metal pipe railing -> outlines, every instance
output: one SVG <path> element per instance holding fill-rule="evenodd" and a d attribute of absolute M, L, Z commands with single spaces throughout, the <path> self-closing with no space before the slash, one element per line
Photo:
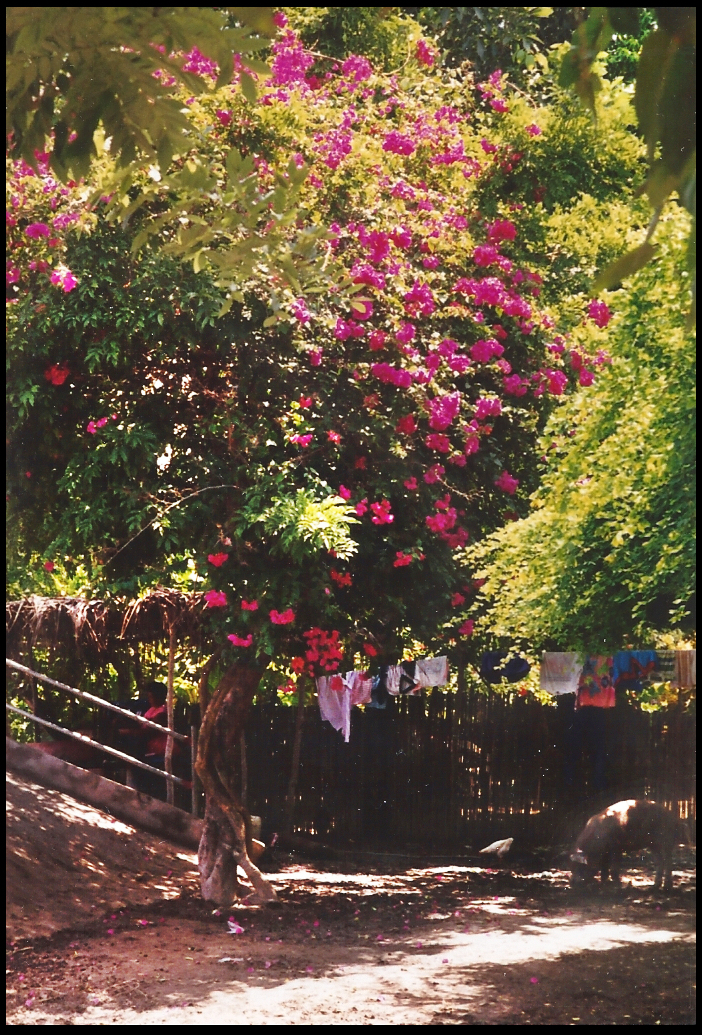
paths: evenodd
<path fill-rule="evenodd" d="M 117 713 L 126 717 L 131 721 L 146 727 L 150 727 L 174 739 L 189 743 L 188 737 L 159 724 L 140 716 L 91 694 L 69 686 L 37 672 L 9 659 L 6 659 L 6 666 L 30 676 L 89 702 Z"/>
<path fill-rule="evenodd" d="M 187 781 L 152 766 L 122 752 L 117 749 L 109 747 L 82 734 L 67 730 L 47 720 L 38 717 L 22 709 L 6 703 L 6 710 L 16 713 L 33 721 L 98 750 L 119 758 L 127 763 L 163 777 L 176 783 L 188 785 Z M 159 730 L 164 731 L 164 727 L 151 723 Z"/>

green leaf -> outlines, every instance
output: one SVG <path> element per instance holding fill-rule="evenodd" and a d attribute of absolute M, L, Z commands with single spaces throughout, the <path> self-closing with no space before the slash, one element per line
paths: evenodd
<path fill-rule="evenodd" d="M 640 128 L 649 147 L 651 155 L 653 146 L 658 136 L 659 115 L 658 107 L 664 81 L 667 62 L 675 45 L 666 32 L 658 30 L 647 37 L 643 44 L 637 70 L 634 104 Z"/>
<path fill-rule="evenodd" d="M 252 76 L 242 70 L 240 78 L 240 83 L 242 91 L 246 99 L 252 104 L 256 102 L 257 96 L 257 91 L 256 84 Z"/>

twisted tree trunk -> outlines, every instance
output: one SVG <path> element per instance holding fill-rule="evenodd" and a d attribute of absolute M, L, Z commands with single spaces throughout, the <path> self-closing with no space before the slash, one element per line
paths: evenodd
<path fill-rule="evenodd" d="M 265 667 L 237 664 L 226 671 L 208 705 L 202 721 L 199 737 L 196 770 L 205 790 L 206 806 L 203 831 L 199 848 L 198 861 L 203 899 L 228 906 L 241 891 L 237 878 L 237 865 L 241 866 L 254 887 L 254 901 L 271 901 L 277 898 L 273 889 L 250 859 L 247 848 L 251 842 L 250 818 L 227 775 L 227 758 L 231 759 L 244 727 L 249 708 Z"/>

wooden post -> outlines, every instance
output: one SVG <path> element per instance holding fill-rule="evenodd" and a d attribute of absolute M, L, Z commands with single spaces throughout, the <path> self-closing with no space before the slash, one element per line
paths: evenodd
<path fill-rule="evenodd" d="M 300 753 L 306 692 L 304 678 L 300 676 L 298 684 L 298 699 L 290 776 L 286 800 L 285 833 L 293 833 L 294 817 L 297 785 L 299 770 Z"/>
<path fill-rule="evenodd" d="M 167 725 L 169 730 L 173 730 L 174 726 L 174 676 L 176 639 L 174 623 L 171 623 L 169 631 L 169 647 L 167 689 Z M 168 737 L 166 743 L 164 763 L 166 773 L 172 775 L 173 769 L 172 762 L 174 738 Z M 174 788 L 173 781 L 167 780 L 167 803 L 174 805 Z"/>

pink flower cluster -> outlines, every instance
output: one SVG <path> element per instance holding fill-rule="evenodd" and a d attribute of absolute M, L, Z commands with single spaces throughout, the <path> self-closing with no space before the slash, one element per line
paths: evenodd
<path fill-rule="evenodd" d="M 405 309 L 408 314 L 413 317 L 424 316 L 429 316 L 435 311 L 436 305 L 432 291 L 428 284 L 415 280 L 412 289 L 404 294 Z"/>
<path fill-rule="evenodd" d="M 475 417 L 478 421 L 490 417 L 499 416 L 502 412 L 502 403 L 497 397 L 482 397 L 477 400 L 475 411 Z"/>
<path fill-rule="evenodd" d="M 226 594 L 224 592 L 212 589 L 206 592 L 204 596 L 207 608 L 223 607 L 227 606 Z"/>
<path fill-rule="evenodd" d="M 280 625 L 292 624 L 296 618 L 292 609 L 288 609 L 282 613 L 272 609 L 269 613 L 270 620 L 273 624 Z"/>
<path fill-rule="evenodd" d="M 593 299 L 589 302 L 587 310 L 589 316 L 598 328 L 605 328 L 610 321 L 612 314 L 605 302 Z"/>
<path fill-rule="evenodd" d="M 407 566 L 412 562 L 413 558 L 411 554 L 406 554 L 401 551 L 396 551 L 396 558 L 393 564 L 394 567 L 398 567 Z"/>
<path fill-rule="evenodd" d="M 423 480 L 428 484 L 434 484 L 440 481 L 440 480 L 445 473 L 445 469 L 441 464 L 436 464 L 431 466 L 423 476 Z"/>
<path fill-rule="evenodd" d="M 384 151 L 404 155 L 410 155 L 415 151 L 416 146 L 412 138 L 397 131 L 398 130 L 394 130 L 387 134 L 382 145 Z"/>
<path fill-rule="evenodd" d="M 438 396 L 427 401 L 427 408 L 430 414 L 429 424 L 431 428 L 438 431 L 442 431 L 449 427 L 459 412 L 461 400 L 461 393 L 457 391 L 442 396 Z"/>
<path fill-rule="evenodd" d="M 414 414 L 409 414 L 399 419 L 396 425 L 396 431 L 401 434 L 412 434 L 417 431 L 417 427 Z"/>
<path fill-rule="evenodd" d="M 287 31 L 277 40 L 272 43 L 273 58 L 271 64 L 271 84 L 277 86 L 306 86 L 306 74 L 315 61 L 314 56 L 305 51 L 303 44 L 293 31 Z"/>
<path fill-rule="evenodd" d="M 339 317 L 336 322 L 334 333 L 335 338 L 341 341 L 345 341 L 352 337 L 363 337 L 367 330 L 352 320 L 345 320 Z"/>
<path fill-rule="evenodd" d="M 519 480 L 510 475 L 507 471 L 503 471 L 495 482 L 496 487 L 505 492 L 511 495 L 515 493 L 519 484 Z"/>
<path fill-rule="evenodd" d="M 315 664 L 327 671 L 336 671 L 343 658 L 343 654 L 339 644 L 339 632 L 333 629 L 330 633 L 316 627 L 302 633 L 307 642 L 308 648 L 305 654 L 306 660 L 311 664 Z"/>
<path fill-rule="evenodd" d="M 293 434 L 290 438 L 290 443 L 297 444 L 305 448 L 309 445 L 313 438 L 313 434 L 309 433 L 303 435 L 297 434 Z"/>
<path fill-rule="evenodd" d="M 60 263 L 52 272 L 50 276 L 50 282 L 55 285 L 60 286 L 66 294 L 71 291 L 78 285 L 78 281 L 69 268 Z"/>
<path fill-rule="evenodd" d="M 425 443 L 429 449 L 445 453 L 449 452 L 451 448 L 451 444 L 449 438 L 444 434 L 436 433 L 428 434 L 425 440 Z"/>
<path fill-rule="evenodd" d="M 228 554 L 221 552 L 223 553 L 209 554 L 208 557 L 208 562 L 212 564 L 213 566 L 218 567 L 222 566 L 228 559 Z"/>
<path fill-rule="evenodd" d="M 494 358 L 501 356 L 504 352 L 504 347 L 495 339 L 478 340 L 470 349 L 470 356 L 476 362 L 488 362 Z"/>
<path fill-rule="evenodd" d="M 236 647 L 246 648 L 252 645 L 253 637 L 250 633 L 246 638 L 242 638 L 235 634 L 228 634 L 227 639 Z"/>
<path fill-rule="evenodd" d="M 358 84 L 368 79 L 373 73 L 373 68 L 370 62 L 364 57 L 351 54 L 344 61 L 341 68 L 342 74 L 346 80 L 354 84 Z"/>
<path fill-rule="evenodd" d="M 372 375 L 382 382 L 394 384 L 399 387 L 406 388 L 411 386 L 412 382 L 412 377 L 409 371 L 402 369 L 398 369 L 386 363 L 377 363 L 371 365 L 371 371 Z"/>
<path fill-rule="evenodd" d="M 430 48 L 426 40 L 420 39 L 416 42 L 415 55 L 418 62 L 428 67 L 434 66 L 435 58 L 434 51 Z"/>
<path fill-rule="evenodd" d="M 248 601 L 242 598 L 241 605 L 241 610 L 252 612 L 258 610 L 259 604 L 257 600 Z"/>
<path fill-rule="evenodd" d="M 382 501 L 370 504 L 370 509 L 373 513 L 372 522 L 377 525 L 390 524 L 394 522 L 394 516 L 390 511 L 391 505 L 388 500 L 384 499 Z"/>
<path fill-rule="evenodd" d="M 103 417 L 95 421 L 90 421 L 86 427 L 86 433 L 93 435 L 97 433 L 97 430 L 103 428 L 108 422 L 109 418 Z M 112 420 L 118 420 L 118 415 L 113 413 Z"/>

